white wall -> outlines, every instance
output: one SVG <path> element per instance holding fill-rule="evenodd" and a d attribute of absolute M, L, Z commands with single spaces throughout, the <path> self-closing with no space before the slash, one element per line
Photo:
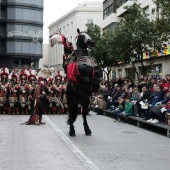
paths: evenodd
<path fill-rule="evenodd" d="M 49 55 L 48 56 L 49 50 L 48 52 L 49 48 L 49 44 L 43 44 L 43 58 L 39 60 L 39 68 L 42 68 L 44 64 L 49 65 L 49 61 L 48 57 Z"/>

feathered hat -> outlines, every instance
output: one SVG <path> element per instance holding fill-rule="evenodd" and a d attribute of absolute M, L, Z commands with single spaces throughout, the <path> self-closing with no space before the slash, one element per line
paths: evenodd
<path fill-rule="evenodd" d="M 25 68 L 22 68 L 19 76 L 20 80 L 27 80 L 29 73 Z"/>
<path fill-rule="evenodd" d="M 1 80 L 2 79 L 8 79 L 9 73 L 9 69 L 5 67 L 2 67 L 0 71 Z"/>
<path fill-rule="evenodd" d="M 37 76 L 37 72 L 36 71 L 31 69 L 29 72 L 28 80 L 29 82 L 33 81 L 37 81 L 37 77 L 35 76 Z"/>
<path fill-rule="evenodd" d="M 13 81 L 18 82 L 18 76 L 16 72 L 16 69 L 15 69 L 11 72 L 10 77 Z"/>
<path fill-rule="evenodd" d="M 59 70 L 56 75 L 55 78 L 55 80 L 62 80 L 62 76 L 60 72 L 60 70 Z"/>

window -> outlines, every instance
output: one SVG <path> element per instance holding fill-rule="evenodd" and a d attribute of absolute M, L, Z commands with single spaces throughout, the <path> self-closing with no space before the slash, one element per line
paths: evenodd
<path fill-rule="evenodd" d="M 122 69 L 118 69 L 118 77 L 122 77 Z"/>
<path fill-rule="evenodd" d="M 67 24 L 67 32 L 69 32 L 69 24 Z"/>
<path fill-rule="evenodd" d="M 71 30 L 73 30 L 73 22 L 71 22 Z"/>
<path fill-rule="evenodd" d="M 31 42 L 14 41 L 8 41 L 7 44 L 7 52 L 10 53 L 21 53 L 21 54 L 25 53 L 32 54 L 42 54 L 42 45 L 37 43 L 32 44 Z"/>
<path fill-rule="evenodd" d="M 112 79 L 115 79 L 116 77 L 116 70 L 112 70 Z"/>
<path fill-rule="evenodd" d="M 40 22 L 42 22 L 43 18 L 42 20 L 42 11 L 39 11 L 31 9 L 14 8 L 8 8 L 7 11 L 7 15 L 9 19 L 12 19 L 25 20 Z"/>
<path fill-rule="evenodd" d="M 110 14 L 115 13 L 116 13 L 116 3 L 115 5 L 114 0 L 106 0 L 103 4 L 103 19 L 104 19 L 110 15 Z"/>
<path fill-rule="evenodd" d="M 148 6 L 143 9 L 144 11 L 145 17 L 148 18 L 149 18 L 149 6 Z"/>
<path fill-rule="evenodd" d="M 111 14 L 113 13 L 113 5 L 112 3 L 109 7 L 104 10 L 103 14 L 104 14 L 103 18 L 105 19 L 106 18 Z"/>
<path fill-rule="evenodd" d="M 125 4 L 128 0 L 122 0 L 120 1 L 121 5 Z"/>

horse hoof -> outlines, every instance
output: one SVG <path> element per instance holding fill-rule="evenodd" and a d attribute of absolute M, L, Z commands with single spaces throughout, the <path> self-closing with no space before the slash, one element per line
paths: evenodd
<path fill-rule="evenodd" d="M 91 136 L 92 133 L 90 129 L 87 131 L 85 131 L 86 136 Z"/>
<path fill-rule="evenodd" d="M 86 133 L 86 136 L 91 136 L 91 133 Z"/>
<path fill-rule="evenodd" d="M 70 133 L 68 134 L 72 137 L 76 136 L 75 133 Z"/>
<path fill-rule="evenodd" d="M 70 134 L 71 137 L 77 136 L 74 134 Z"/>

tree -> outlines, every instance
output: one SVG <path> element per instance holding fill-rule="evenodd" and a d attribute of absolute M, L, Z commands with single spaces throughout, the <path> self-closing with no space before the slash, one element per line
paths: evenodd
<path fill-rule="evenodd" d="M 168 0 L 153 0 L 153 2 L 157 5 L 155 13 L 156 12 L 160 15 L 157 15 L 157 18 L 155 22 L 155 25 L 160 32 L 161 33 L 160 36 L 162 38 L 162 42 L 168 42 L 170 38 L 170 1 Z"/>
<path fill-rule="evenodd" d="M 99 68 L 106 73 L 107 77 L 108 81 L 109 80 L 109 76 L 111 71 L 112 71 L 112 67 L 115 65 L 118 65 L 118 61 L 120 61 L 115 57 L 113 57 L 115 52 L 114 53 L 112 46 L 115 44 L 112 44 L 113 34 L 114 33 L 106 31 L 102 36 L 101 32 L 101 28 L 99 26 L 95 25 L 92 23 L 88 24 L 86 24 L 87 28 L 87 32 L 94 41 L 95 39 L 96 44 L 94 48 L 91 52 L 91 55 L 94 56 L 98 64 Z"/>
<path fill-rule="evenodd" d="M 152 51 L 153 58 L 157 56 L 157 51 L 161 48 L 163 44 L 169 40 L 170 34 L 170 23 L 169 25 L 170 17 L 170 4 L 169 0 L 153 0 L 157 5 L 157 12 L 161 11 L 161 17 L 159 17 L 154 20 L 149 20 L 149 15 L 145 13 L 145 12 L 140 6 L 140 4 L 135 3 L 129 7 L 125 7 L 126 9 L 125 15 L 120 18 L 120 22 L 117 28 L 111 32 L 107 31 L 102 35 L 100 30 L 92 23 L 87 25 L 89 34 L 96 39 L 96 45 L 92 53 L 95 57 L 99 65 L 105 72 L 104 68 L 107 68 L 107 75 L 109 75 L 113 66 L 117 66 L 119 62 L 124 62 L 122 63 L 130 62 L 135 69 L 135 73 L 139 79 L 139 74 L 135 65 L 135 61 L 139 61 L 141 64 L 141 73 L 145 75 L 146 67 L 143 61 L 143 54 Z M 150 59 L 150 66 L 152 65 L 154 60 Z M 99 33 L 96 35 L 97 31 Z"/>
<path fill-rule="evenodd" d="M 170 17 L 170 1 L 168 0 L 153 0 L 153 1 L 157 6 L 157 10 L 158 12 L 161 8 L 161 18 L 166 19 L 168 20 Z"/>
<path fill-rule="evenodd" d="M 145 70 L 145 66 L 143 62 L 143 53 L 144 53 L 152 49 L 157 49 L 158 45 L 160 47 L 162 40 L 161 32 L 156 24 L 156 22 L 150 21 L 148 17 L 140 6 L 140 4 L 135 3 L 129 7 L 126 7 L 127 10 L 125 15 L 122 17 L 118 26 L 114 33 L 115 35 L 115 41 L 117 42 L 117 46 L 119 46 L 118 51 L 118 53 L 120 57 L 122 62 L 128 62 L 132 63 L 132 64 L 135 69 L 135 73 L 136 73 L 138 78 L 139 78 L 137 69 L 136 69 L 135 65 L 135 61 L 139 61 L 141 64 L 141 70 L 142 74 L 144 74 L 146 69 Z"/>

